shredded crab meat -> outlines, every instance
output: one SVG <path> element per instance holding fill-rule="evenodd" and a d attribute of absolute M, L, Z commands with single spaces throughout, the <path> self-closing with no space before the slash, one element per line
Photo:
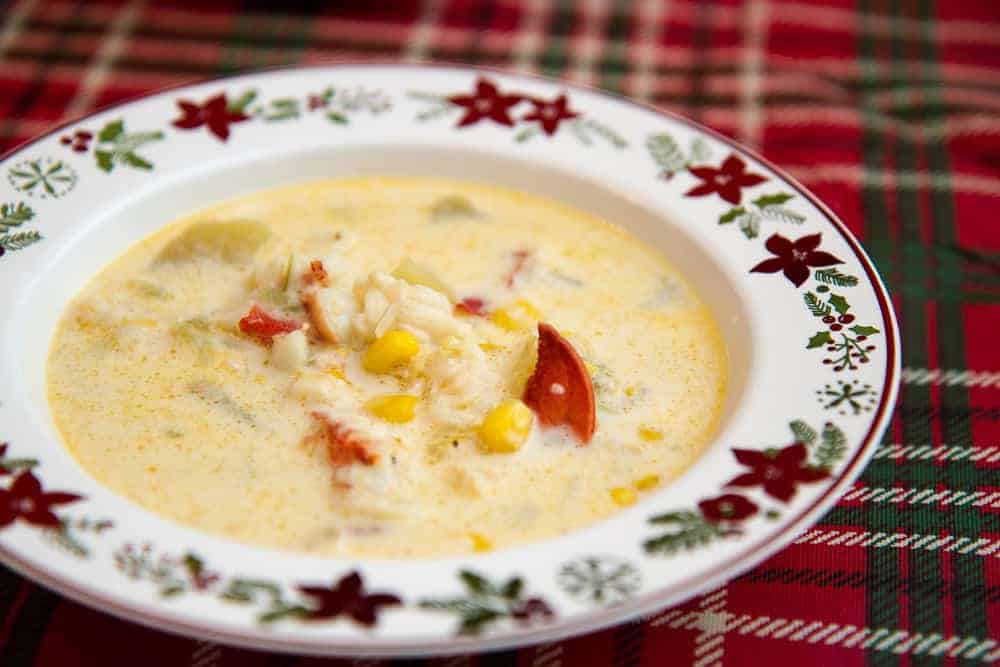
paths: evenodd
<path fill-rule="evenodd" d="M 469 334 L 469 326 L 454 318 L 453 307 L 447 296 L 426 286 L 414 285 L 385 273 L 375 272 L 354 287 L 360 306 L 358 315 L 354 319 L 354 329 L 358 335 L 368 340 L 375 339 L 392 329 L 406 329 L 422 340 L 439 341 L 449 336 L 465 337 Z"/>
<path fill-rule="evenodd" d="M 430 412 L 434 419 L 445 424 L 464 427 L 479 423 L 496 398 L 500 381 L 498 375 L 488 364 L 486 356 L 478 344 L 468 339 L 448 338 L 441 347 L 429 355 L 424 366 L 424 374 L 430 384 Z"/>

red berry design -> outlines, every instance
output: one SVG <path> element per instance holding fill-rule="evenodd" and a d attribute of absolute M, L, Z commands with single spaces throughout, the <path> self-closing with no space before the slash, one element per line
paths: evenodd
<path fill-rule="evenodd" d="M 844 323 L 842 324 L 847 324 L 851 323 L 855 319 L 853 315 L 849 314 L 845 314 L 838 318 L 839 322 Z"/>
<path fill-rule="evenodd" d="M 822 321 L 823 323 L 828 324 L 834 323 L 836 320 L 836 318 L 832 316 L 828 315 L 824 317 L 823 316 Z"/>
<path fill-rule="evenodd" d="M 830 329 L 835 332 L 839 331 L 843 328 L 841 324 L 840 324 L 835 323 L 830 325 Z"/>

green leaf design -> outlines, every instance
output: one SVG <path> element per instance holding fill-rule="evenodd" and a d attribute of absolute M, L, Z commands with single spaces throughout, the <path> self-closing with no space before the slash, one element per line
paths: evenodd
<path fill-rule="evenodd" d="M 652 158 L 665 173 L 670 174 L 686 169 L 688 162 L 687 156 L 671 135 L 665 133 L 652 135 L 646 140 L 646 147 Z"/>
<path fill-rule="evenodd" d="M 326 117 L 329 120 L 334 123 L 344 125 L 348 124 L 348 118 L 344 114 L 337 112 L 329 112 Z"/>
<path fill-rule="evenodd" d="M 850 309 L 850 305 L 843 296 L 832 293 L 828 299 L 829 304 L 836 310 L 838 314 L 843 315 L 847 313 Z"/>
<path fill-rule="evenodd" d="M 257 90 L 251 89 L 246 91 L 239 97 L 234 100 L 229 102 L 227 106 L 230 111 L 240 112 L 244 112 L 247 106 L 251 104 L 257 97 Z"/>
<path fill-rule="evenodd" d="M 829 304 L 823 301 L 811 292 L 807 292 L 804 296 L 804 301 L 811 314 L 817 317 L 822 317 L 827 315 L 831 312 L 832 308 Z"/>
<path fill-rule="evenodd" d="M 144 170 L 152 170 L 154 165 L 133 152 L 129 152 L 121 155 L 122 161 L 126 164 L 133 167 Z"/>
<path fill-rule="evenodd" d="M 746 208 L 739 206 L 731 209 L 719 217 L 719 224 L 726 224 L 731 223 L 746 213 Z"/>
<path fill-rule="evenodd" d="M 519 577 L 514 577 L 505 584 L 501 591 L 502 596 L 509 599 L 516 599 L 520 597 L 523 590 L 524 584 L 523 580 Z"/>
<path fill-rule="evenodd" d="M 851 326 L 850 331 L 859 336 L 869 336 L 875 334 L 880 333 L 880 330 L 876 328 L 871 326 L 860 325 L 856 325 L 852 327 Z"/>
<path fill-rule="evenodd" d="M 797 442 L 801 442 L 807 445 L 814 444 L 818 436 L 817 431 L 803 421 L 799 420 L 794 420 L 789 425 L 793 436 Z"/>
<path fill-rule="evenodd" d="M 15 203 L 7 203 L 0 205 L 0 230 L 4 230 L 21 225 L 29 221 L 34 218 L 34 211 L 22 202 Z"/>
<path fill-rule="evenodd" d="M 652 517 L 648 522 L 658 525 L 670 525 L 675 529 L 654 538 L 647 539 L 642 545 L 646 552 L 652 554 L 669 555 L 681 550 L 689 550 L 706 544 L 716 539 L 734 533 L 726 531 L 717 524 L 708 521 L 697 512 L 689 511 L 680 511 L 662 514 Z"/>
<path fill-rule="evenodd" d="M 472 592 L 477 594 L 488 595 L 496 592 L 492 585 L 487 579 L 472 571 L 468 570 L 462 570 L 458 575 L 468 589 Z"/>
<path fill-rule="evenodd" d="M 807 349 L 814 349 L 833 342 L 833 340 L 829 331 L 824 330 L 816 333 L 808 340 Z"/>
<path fill-rule="evenodd" d="M 817 467 L 827 471 L 832 470 L 833 466 L 847 454 L 847 440 L 842 430 L 831 423 L 826 423 L 821 434 L 821 442 L 815 453 L 815 462 Z"/>
<path fill-rule="evenodd" d="M 692 163 L 699 163 L 708 160 L 711 156 L 711 150 L 707 142 L 703 137 L 699 135 L 692 140 L 690 148 L 690 158 Z"/>
<path fill-rule="evenodd" d="M 121 136 L 124 132 L 124 121 L 120 119 L 106 124 L 99 133 L 97 138 L 99 142 L 112 142 Z"/>
<path fill-rule="evenodd" d="M 792 224 L 801 224 L 806 220 L 805 216 L 786 208 L 775 205 L 760 209 L 761 213 L 764 218 L 775 221 Z"/>
<path fill-rule="evenodd" d="M 110 172 L 113 170 L 114 166 L 113 154 L 109 151 L 97 150 L 95 152 L 95 159 L 98 167 L 106 172 Z"/>
<path fill-rule="evenodd" d="M 753 204 L 762 209 L 766 209 L 767 207 L 779 205 L 793 199 L 793 195 L 782 193 L 774 193 L 776 194 L 763 195 L 752 201 Z"/>
<path fill-rule="evenodd" d="M 39 241 L 43 238 L 41 234 L 33 229 L 29 231 L 0 235 L 0 248 L 11 251 L 20 250 Z"/>
<path fill-rule="evenodd" d="M 188 551 L 184 556 L 182 561 L 184 566 L 190 574 L 196 576 L 200 574 L 204 571 L 204 561 L 196 555 Z"/>
<path fill-rule="evenodd" d="M 757 214 L 752 212 L 748 212 L 738 218 L 738 227 L 748 239 L 753 239 L 759 236 L 760 225 L 761 217 Z"/>
<path fill-rule="evenodd" d="M 852 287 L 857 285 L 859 281 L 857 277 L 839 272 L 836 268 L 817 269 L 814 273 L 814 278 L 819 282 L 828 285 L 832 285 L 836 287 Z"/>

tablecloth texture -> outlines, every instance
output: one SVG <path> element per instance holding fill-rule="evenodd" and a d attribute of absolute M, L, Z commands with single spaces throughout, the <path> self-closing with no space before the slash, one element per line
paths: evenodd
<path fill-rule="evenodd" d="M 814 189 L 864 242 L 892 291 L 903 334 L 904 385 L 891 427 L 867 470 L 836 508 L 787 549 L 725 586 L 642 623 L 519 651 L 397 664 L 555 667 L 585 665 L 960 665 L 1000 660 L 1000 60 L 1000 0 L 647 1 L 467 0 L 303 2 L 118 2 L 25 0 L 0 4 L 0 147 L 8 149 L 75 115 L 168 85 L 269 65 L 364 59 L 443 60 L 513 68 L 600 86 L 686 115 L 751 145 Z M 380 661 L 325 661 L 244 651 L 162 634 L 86 609 L 0 568 L 0 665 L 191 665 L 195 666 L 378 665 Z"/>

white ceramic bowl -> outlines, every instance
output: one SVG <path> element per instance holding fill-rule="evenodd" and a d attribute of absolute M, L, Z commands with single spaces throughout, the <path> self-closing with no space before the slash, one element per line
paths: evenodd
<path fill-rule="evenodd" d="M 610 95 L 537 78 L 445 66 L 343 65 L 268 71 L 169 90 L 80 119 L 16 150 L 0 163 L 0 247 L 0 442 L 8 442 L 0 463 L 0 558 L 16 570 L 82 603 L 161 629 L 249 647 L 314 654 L 390 655 L 468 652 L 545 641 L 596 629 L 664 609 L 744 571 L 784 546 L 819 518 L 863 468 L 886 426 L 900 377 L 898 333 L 886 292 L 870 261 L 842 223 L 799 184 L 769 163 L 704 127 Z M 268 187 L 322 178 L 365 174 L 424 175 L 486 181 L 565 201 L 621 225 L 660 248 L 710 302 L 724 331 L 731 363 L 730 391 L 720 433 L 701 459 L 676 482 L 606 521 L 541 543 L 458 559 L 354 562 L 260 549 L 208 535 L 156 516 L 98 484 L 66 451 L 53 424 L 45 394 L 45 358 L 57 319 L 67 302 L 96 271 L 132 244 L 170 221 L 214 202 Z M 396 595 L 401 604 L 373 605 L 372 593 Z M 329 588 L 326 597 L 302 592 L 300 586 Z M 374 605 L 374 626 L 360 623 Z"/>

